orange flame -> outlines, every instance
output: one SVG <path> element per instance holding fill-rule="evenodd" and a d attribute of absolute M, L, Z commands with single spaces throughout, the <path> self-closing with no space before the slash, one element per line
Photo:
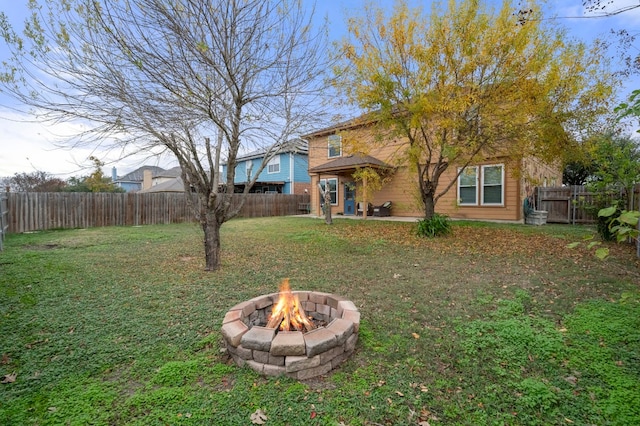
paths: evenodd
<path fill-rule="evenodd" d="M 292 293 L 290 287 L 288 277 L 281 282 L 280 288 L 279 299 L 272 309 L 271 315 L 268 321 L 267 327 L 274 328 L 279 325 L 279 329 L 285 331 L 297 330 L 302 331 L 307 330 L 311 330 L 315 328 L 313 324 L 307 317 L 303 309 L 297 296 Z"/>

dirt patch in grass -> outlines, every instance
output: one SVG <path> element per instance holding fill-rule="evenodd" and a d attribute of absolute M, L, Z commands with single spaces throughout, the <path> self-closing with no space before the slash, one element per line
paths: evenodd
<path fill-rule="evenodd" d="M 24 248 L 28 250 L 50 250 L 60 248 L 60 244 L 51 243 L 50 244 L 32 245 L 25 245 Z"/>

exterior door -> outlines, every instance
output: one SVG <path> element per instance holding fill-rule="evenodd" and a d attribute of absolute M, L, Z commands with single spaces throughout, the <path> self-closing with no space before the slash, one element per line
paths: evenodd
<path fill-rule="evenodd" d="M 355 215 L 355 186 L 352 182 L 348 182 L 344 184 L 344 215 Z"/>

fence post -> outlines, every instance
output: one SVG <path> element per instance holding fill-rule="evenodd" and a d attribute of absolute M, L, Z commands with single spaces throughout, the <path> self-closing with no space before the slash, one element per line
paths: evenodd
<path fill-rule="evenodd" d="M 576 212 L 578 200 L 577 189 L 577 185 L 573 185 L 571 186 L 572 190 L 570 198 L 570 204 L 571 224 L 574 225 L 576 224 Z"/>
<path fill-rule="evenodd" d="M 4 247 L 4 241 L 8 228 L 8 196 L 6 192 L 0 192 L 0 251 L 2 251 Z"/>

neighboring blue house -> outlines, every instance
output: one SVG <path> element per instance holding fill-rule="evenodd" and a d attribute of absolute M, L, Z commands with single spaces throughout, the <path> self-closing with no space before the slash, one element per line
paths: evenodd
<path fill-rule="evenodd" d="M 264 168 L 250 191 L 252 193 L 269 193 L 300 194 L 309 193 L 311 180 L 308 171 L 308 145 L 306 141 L 297 139 L 285 144 Z M 260 150 L 238 157 L 234 182 L 236 192 L 242 192 L 253 175 L 257 171 L 265 156 L 266 150 Z M 222 176 L 227 176 L 227 164 L 223 164 Z"/>

